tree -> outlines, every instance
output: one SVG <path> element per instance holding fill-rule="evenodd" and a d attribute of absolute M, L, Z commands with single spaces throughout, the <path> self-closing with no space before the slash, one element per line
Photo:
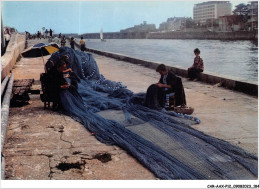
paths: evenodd
<path fill-rule="evenodd" d="M 246 5 L 243 3 L 240 4 L 239 3 L 233 11 L 233 14 L 236 15 L 242 15 L 247 16 L 249 13 L 250 12 L 249 5 Z"/>
<path fill-rule="evenodd" d="M 196 26 L 196 25 L 195 21 L 190 18 L 187 18 L 186 21 L 186 25 L 185 23 L 186 27 L 187 28 L 191 28 Z"/>
<path fill-rule="evenodd" d="M 212 27 L 213 24 L 214 27 L 219 26 L 219 22 L 218 19 L 214 19 L 216 18 L 212 19 L 207 19 L 206 22 L 206 26 L 208 27 Z"/>

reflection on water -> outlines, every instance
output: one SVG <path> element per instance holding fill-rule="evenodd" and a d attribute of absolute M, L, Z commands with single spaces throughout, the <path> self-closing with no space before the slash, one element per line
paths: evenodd
<path fill-rule="evenodd" d="M 91 39 L 86 42 L 87 47 L 126 55 L 141 59 L 164 63 L 164 64 L 172 66 L 178 66 L 186 69 L 192 65 L 194 56 L 193 50 L 198 47 L 201 52 L 201 56 L 204 61 L 205 71 L 208 71 L 223 75 L 239 77 L 243 79 L 258 81 L 258 41 L 232 41 L 210 40 L 171 40 L 137 39 L 107 39 L 106 42 L 102 42 L 96 39 Z"/>

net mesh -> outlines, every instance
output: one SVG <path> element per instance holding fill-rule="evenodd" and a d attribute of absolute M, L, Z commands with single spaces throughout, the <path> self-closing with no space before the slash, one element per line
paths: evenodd
<path fill-rule="evenodd" d="M 117 145 L 127 151 L 141 163 L 156 175 L 159 179 L 255 179 L 258 175 L 258 169 L 257 165 L 258 159 L 255 155 L 248 153 L 242 149 L 227 142 L 205 134 L 192 128 L 190 124 L 198 124 L 200 120 L 194 117 L 161 110 L 154 110 L 143 106 L 144 103 L 145 93 L 141 93 L 135 94 L 129 90 L 121 83 L 108 80 L 100 73 L 96 62 L 90 53 L 85 53 L 65 47 L 52 55 L 46 64 L 47 71 L 52 65 L 50 61 L 56 62 L 63 55 L 68 55 L 72 69 L 80 79 L 77 91 L 74 87 L 67 90 L 63 90 L 60 94 L 61 101 L 65 112 L 76 120 L 80 122 L 91 132 L 95 132 L 95 137 L 100 141 L 106 144 L 113 145 Z M 96 112 L 110 109 L 121 110 L 125 114 L 126 124 L 120 123 L 114 120 L 104 118 Z M 130 124 L 139 124 L 140 127 L 126 127 Z M 131 119 L 133 115 L 138 119 Z M 69 83 L 70 78 L 66 78 Z M 142 125 L 147 123 L 147 127 Z M 155 137 L 160 135 L 165 137 Z"/>

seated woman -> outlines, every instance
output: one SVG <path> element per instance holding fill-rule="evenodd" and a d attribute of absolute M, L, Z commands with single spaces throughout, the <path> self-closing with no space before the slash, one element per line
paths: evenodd
<path fill-rule="evenodd" d="M 164 64 L 160 64 L 155 71 L 160 73 L 161 77 L 158 84 L 152 84 L 147 90 L 146 96 L 144 105 L 150 108 L 155 109 L 161 109 L 168 105 L 166 102 L 166 98 L 167 94 L 174 93 L 175 99 L 175 106 L 184 105 L 186 105 L 186 101 L 184 89 L 182 84 L 182 80 L 173 73 L 172 72 L 167 70 L 166 66 Z"/>
<path fill-rule="evenodd" d="M 66 82 L 66 81 L 63 75 L 63 72 L 66 68 L 66 62 L 62 60 L 60 60 L 48 71 L 47 76 L 47 94 L 53 101 L 53 110 L 57 110 L 58 106 L 60 105 L 60 101 L 59 94 L 61 90 L 64 90 L 69 88 L 70 84 Z"/>
<path fill-rule="evenodd" d="M 199 78 L 199 74 L 201 71 L 202 73 L 204 69 L 204 65 L 203 60 L 200 56 L 200 51 L 197 47 L 194 51 L 195 56 L 193 65 L 189 68 L 188 69 L 188 76 L 190 79 L 191 80 L 197 81 Z"/>

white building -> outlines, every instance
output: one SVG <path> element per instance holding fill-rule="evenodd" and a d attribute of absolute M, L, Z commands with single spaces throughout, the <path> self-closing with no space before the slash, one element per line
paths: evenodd
<path fill-rule="evenodd" d="M 200 4 L 195 4 L 193 8 L 193 17 L 194 21 L 198 23 L 205 24 L 207 19 L 218 19 L 220 16 L 231 15 L 232 11 L 232 6 L 230 2 L 228 1 L 207 1 L 209 2 L 198 3 Z"/>
<path fill-rule="evenodd" d="M 247 21 L 250 23 L 250 30 L 257 29 L 258 27 L 258 1 L 251 1 L 249 5 L 249 9 L 250 11 L 248 16 L 251 18 Z"/>

